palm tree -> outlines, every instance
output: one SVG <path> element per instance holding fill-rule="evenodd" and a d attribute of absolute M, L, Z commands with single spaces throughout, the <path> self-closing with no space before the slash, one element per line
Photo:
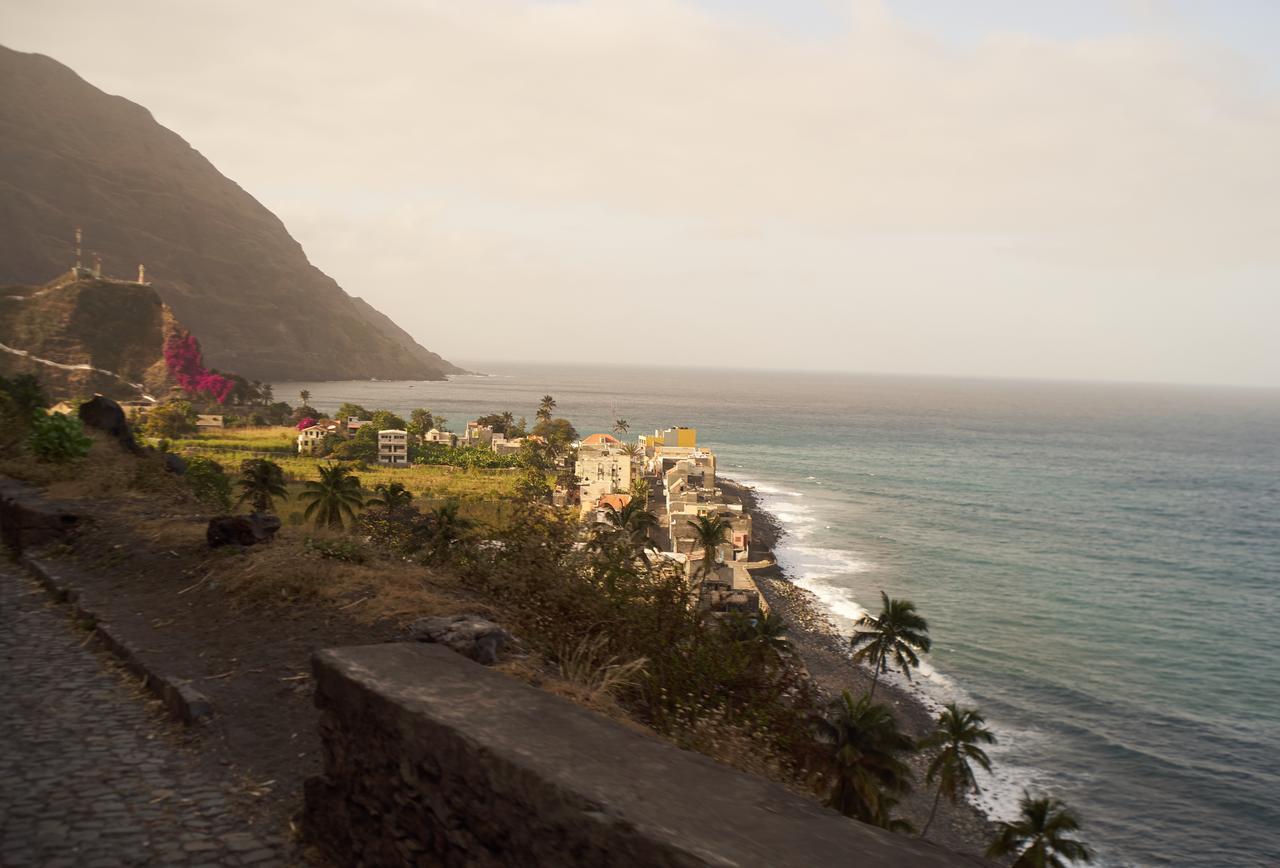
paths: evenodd
<path fill-rule="evenodd" d="M 941 796 L 945 793 L 954 805 L 966 791 L 980 792 L 971 763 L 975 763 L 987 771 L 991 770 L 990 760 L 979 744 L 994 744 L 997 738 L 984 725 L 984 718 L 977 709 L 961 709 L 954 702 L 947 705 L 939 717 L 937 729 L 921 743 L 921 747 L 941 747 L 927 768 L 926 783 L 938 782 L 938 787 L 928 819 L 920 836 L 926 836 L 936 813 Z"/>
<path fill-rule="evenodd" d="M 500 421 L 503 427 L 503 432 L 504 434 L 509 431 L 514 427 L 515 422 L 513 414 L 509 411 L 504 411 L 500 417 Z"/>
<path fill-rule="evenodd" d="M 1092 861 L 1093 855 L 1089 848 L 1068 835 L 1080 829 L 1079 818 L 1062 801 L 1049 797 L 1034 797 L 1024 790 L 1020 802 L 1020 817 L 1012 823 L 1000 822 L 997 836 L 986 853 L 989 857 L 998 858 L 1018 854 L 1011 868 L 1067 868 L 1067 860 L 1079 863 Z"/>
<path fill-rule="evenodd" d="M 256 458 L 243 461 L 240 468 L 240 476 L 237 484 L 243 492 L 237 501 L 237 506 L 248 501 L 255 512 L 270 512 L 273 508 L 275 498 L 287 499 L 288 496 L 281 467 L 268 459 Z"/>
<path fill-rule="evenodd" d="M 899 757 L 915 749 L 914 740 L 899 731 L 895 718 L 886 706 L 871 703 L 869 696 L 863 696 L 856 703 L 846 690 L 834 704 L 834 716 L 822 721 L 822 728 L 832 745 L 835 779 L 827 804 L 845 815 L 886 828 L 900 828 L 901 821 L 894 821 L 889 814 L 897 795 L 910 791 L 910 769 Z"/>
<path fill-rule="evenodd" d="M 318 481 L 307 481 L 305 489 L 300 495 L 300 499 L 309 502 L 304 513 L 306 519 L 315 519 L 317 525 L 341 528 L 345 518 L 354 519 L 355 511 L 363 505 L 359 478 L 350 473 L 346 467 L 336 463 L 318 467 L 320 477 Z"/>
<path fill-rule="evenodd" d="M 445 560 L 451 548 L 458 542 L 462 540 L 473 525 L 472 521 L 459 515 L 459 501 L 451 498 L 428 514 L 428 531 L 426 547 L 427 561 L 438 562 Z"/>
<path fill-rule="evenodd" d="M 703 550 L 703 562 L 701 570 L 704 581 L 714 568 L 716 549 L 726 541 L 726 536 L 731 529 L 730 523 L 721 516 L 700 516 L 695 520 L 691 520 L 686 523 L 695 529 L 696 545 Z"/>
<path fill-rule="evenodd" d="M 889 598 L 882 590 L 883 607 L 879 616 L 863 615 L 854 626 L 870 628 L 864 631 L 856 631 L 851 638 L 851 646 L 857 650 L 853 658 L 858 661 L 870 661 L 874 668 L 873 686 L 869 694 L 873 697 L 880 675 L 888 670 L 890 658 L 910 681 L 910 670 L 920 664 L 916 651 L 927 652 L 931 646 L 926 620 L 916 612 L 914 602 Z"/>
<path fill-rule="evenodd" d="M 623 419 L 616 419 L 614 422 L 612 431 L 616 434 L 625 434 L 629 429 L 629 424 L 627 420 Z"/>
<path fill-rule="evenodd" d="M 302 404 L 305 406 L 309 405 L 309 401 L 311 397 L 310 391 L 306 389 L 302 389 L 299 394 Z"/>
<path fill-rule="evenodd" d="M 625 534 L 636 548 L 658 548 L 649 537 L 650 530 L 658 526 L 658 518 L 645 509 L 646 504 L 642 501 L 633 498 L 619 510 L 611 504 L 606 505 L 603 524 L 609 531 Z"/>
<path fill-rule="evenodd" d="M 556 400 L 550 395 L 544 395 L 541 400 L 536 415 L 537 418 L 544 421 L 550 421 L 552 417 L 552 413 L 556 406 Z"/>
<path fill-rule="evenodd" d="M 400 507 L 409 505 L 415 496 L 400 482 L 393 482 L 388 484 L 379 484 L 375 485 L 376 496 L 366 502 L 366 506 L 378 506 L 390 510 Z"/>
<path fill-rule="evenodd" d="M 782 617 L 772 612 L 761 614 L 732 613 L 723 619 L 723 625 L 735 641 L 753 643 L 761 652 L 770 652 L 775 656 L 780 656 L 790 650 L 790 642 L 785 636 L 788 626 Z"/>

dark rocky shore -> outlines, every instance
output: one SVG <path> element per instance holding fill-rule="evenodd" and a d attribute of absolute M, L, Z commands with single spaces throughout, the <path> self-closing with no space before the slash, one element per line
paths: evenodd
<path fill-rule="evenodd" d="M 841 634 L 814 594 L 792 583 L 772 555 L 786 531 L 774 515 L 763 509 L 753 489 L 724 479 L 717 480 L 728 501 L 740 501 L 753 518 L 752 561 L 767 561 L 771 564 L 750 571 L 771 610 L 782 617 L 788 625 L 788 638 L 816 685 L 827 699 L 834 699 L 847 689 L 855 698 L 871 689 L 872 670 L 851 660 L 847 637 Z M 982 854 L 995 832 L 994 825 L 982 812 L 967 802 L 952 806 L 944 797 L 929 833 L 929 839 L 960 852 Z M 882 680 L 877 689 L 877 699 L 893 709 L 904 731 L 918 739 L 933 731 L 936 713 L 918 696 Z M 915 772 L 916 788 L 900 803 L 901 814 L 918 829 L 924 828 L 935 793 L 923 783 L 928 759 L 919 755 L 910 762 Z"/>

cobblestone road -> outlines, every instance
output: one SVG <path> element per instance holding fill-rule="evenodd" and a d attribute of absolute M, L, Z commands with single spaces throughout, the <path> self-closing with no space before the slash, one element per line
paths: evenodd
<path fill-rule="evenodd" d="M 86 636 L 69 622 L 66 606 L 58 607 L 25 575 L 9 566 L 0 567 L 0 866 L 82 866 L 86 868 L 155 864 L 237 866 L 287 865 L 287 844 L 250 833 L 225 794 L 225 782 L 195 759 L 172 728 L 126 680 L 93 651 L 80 646 Z"/>

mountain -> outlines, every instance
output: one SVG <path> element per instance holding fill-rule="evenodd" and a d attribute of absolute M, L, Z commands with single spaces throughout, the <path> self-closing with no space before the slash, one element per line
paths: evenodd
<path fill-rule="evenodd" d="M 141 106 L 93 87 L 65 66 L 43 55 L 22 53 L 0 46 L 0 283 L 43 285 L 74 264 L 74 228 L 83 227 L 86 266 L 92 265 L 93 251 L 101 255 L 102 274 L 133 280 L 141 262 L 159 297 L 200 341 L 207 365 L 258 380 L 437 379 L 463 371 L 425 348 L 368 303 L 353 297 L 311 263 L 279 219 Z"/>

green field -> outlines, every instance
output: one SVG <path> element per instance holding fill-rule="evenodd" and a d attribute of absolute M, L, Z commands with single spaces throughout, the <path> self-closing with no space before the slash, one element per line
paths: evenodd
<path fill-rule="evenodd" d="M 512 469 L 467 469 L 441 465 L 413 465 L 395 468 L 370 464 L 363 468 L 354 465 L 353 471 L 369 495 L 378 484 L 399 482 L 415 495 L 415 504 L 424 511 L 456 497 L 461 503 L 461 512 L 470 518 L 500 525 L 508 513 L 519 471 Z M 243 460 L 260 457 L 270 459 L 281 467 L 288 482 L 290 501 L 280 507 L 280 514 L 288 520 L 294 511 L 300 511 L 296 497 L 305 482 L 318 478 L 317 466 L 328 461 L 294 454 L 296 430 L 288 427 L 247 429 L 230 429 L 170 441 L 170 449 L 183 456 L 201 455 L 217 461 L 233 476 Z"/>

